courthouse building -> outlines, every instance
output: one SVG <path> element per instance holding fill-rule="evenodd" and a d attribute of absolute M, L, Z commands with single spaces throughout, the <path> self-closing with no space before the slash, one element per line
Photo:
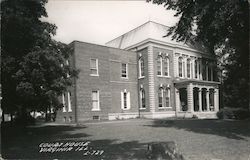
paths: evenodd
<path fill-rule="evenodd" d="M 217 76 L 216 63 L 216 57 L 200 47 L 191 45 L 181 42 L 176 42 L 169 37 L 165 37 L 168 27 L 161 24 L 150 21 L 128 32 L 111 41 L 107 42 L 105 46 L 82 42 L 77 41 L 73 41 L 70 45 L 73 51 L 69 64 L 80 70 L 78 78 L 74 80 L 74 84 L 67 92 L 62 95 L 63 108 L 57 112 L 57 121 L 70 122 L 78 122 L 95 119 L 107 119 L 112 120 L 142 117 L 149 118 L 181 117 L 216 118 L 216 113 L 219 109 L 219 84 Z"/>

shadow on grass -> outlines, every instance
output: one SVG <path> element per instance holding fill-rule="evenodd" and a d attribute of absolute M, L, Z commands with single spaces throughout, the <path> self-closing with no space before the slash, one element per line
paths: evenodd
<path fill-rule="evenodd" d="M 209 134 L 216 135 L 229 138 L 232 139 L 241 140 L 245 140 L 245 137 L 250 137 L 250 121 L 248 120 L 242 121 L 212 120 L 154 120 L 152 125 L 148 125 L 146 126 L 155 127 L 170 127 L 178 129 L 183 129 L 187 131 L 199 133 L 204 134 Z"/>
<path fill-rule="evenodd" d="M 84 134 L 86 127 L 84 126 L 45 126 L 41 127 L 29 128 L 16 127 L 2 128 L 2 154 L 3 158 L 10 159 L 75 159 L 108 160 L 115 160 L 119 159 L 123 160 L 132 159 L 139 160 L 143 160 L 147 159 L 147 151 L 148 143 L 140 143 L 137 141 L 133 141 L 123 142 L 113 139 L 87 140 L 91 135 Z M 64 144 L 68 142 L 89 142 L 87 150 L 82 150 L 78 151 L 75 146 L 71 151 L 67 152 L 41 152 L 40 153 L 41 149 L 38 144 L 45 143 L 55 143 L 58 142 Z M 97 153 L 98 150 L 98 154 L 91 154 L 93 153 Z"/>
<path fill-rule="evenodd" d="M 1 128 L 1 150 L 3 158 L 10 159 L 24 159 L 35 158 L 38 153 L 39 155 L 39 144 L 44 143 L 62 142 L 67 141 L 78 140 L 85 137 L 91 136 L 84 133 L 80 133 L 76 132 L 77 130 L 86 128 L 85 126 L 79 127 L 63 125 L 57 126 L 53 126 L 31 127 L 15 126 L 7 125 L 2 125 Z"/>

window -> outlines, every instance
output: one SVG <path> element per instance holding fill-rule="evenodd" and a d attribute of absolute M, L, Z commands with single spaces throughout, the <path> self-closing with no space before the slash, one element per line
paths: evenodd
<path fill-rule="evenodd" d="M 158 56 L 157 61 L 157 75 L 162 76 L 169 76 L 169 61 L 168 57 L 163 58 L 162 56 Z"/>
<path fill-rule="evenodd" d="M 127 67 L 128 65 L 124 63 L 122 63 L 121 70 L 121 77 L 123 78 L 127 78 L 128 76 L 128 72 L 127 69 L 128 71 Z"/>
<path fill-rule="evenodd" d="M 65 94 L 63 92 L 62 96 L 62 100 L 63 108 L 63 112 L 66 112 L 65 97 Z"/>
<path fill-rule="evenodd" d="M 160 75 L 161 77 L 162 73 L 162 57 L 160 56 L 158 56 L 157 61 L 157 75 Z"/>
<path fill-rule="evenodd" d="M 189 59 L 187 59 L 187 78 L 191 78 L 191 60 Z"/>
<path fill-rule="evenodd" d="M 140 99 L 141 103 L 139 104 L 141 104 L 140 108 L 143 109 L 147 108 L 146 107 L 145 100 L 145 90 L 142 88 L 140 91 Z"/>
<path fill-rule="evenodd" d="M 71 93 L 69 92 L 67 92 L 67 96 L 68 104 L 68 112 L 71 112 L 72 111 L 71 102 Z"/>
<path fill-rule="evenodd" d="M 198 65 L 197 60 L 194 61 L 195 67 L 194 65 L 195 69 L 195 78 L 198 78 Z"/>
<path fill-rule="evenodd" d="M 127 110 L 130 109 L 130 92 L 128 92 L 125 90 L 121 92 L 121 107 L 123 110 Z"/>
<path fill-rule="evenodd" d="M 99 91 L 97 90 L 93 91 L 92 92 L 92 111 L 96 111 L 100 110 L 99 101 Z"/>
<path fill-rule="evenodd" d="M 164 60 L 164 74 L 165 76 L 169 76 L 169 59 L 166 57 Z"/>
<path fill-rule="evenodd" d="M 166 106 L 164 107 L 170 107 L 170 90 L 168 87 L 165 91 L 165 102 Z"/>
<path fill-rule="evenodd" d="M 139 64 L 138 62 L 139 66 L 139 77 L 144 77 L 144 61 L 142 57 L 139 59 Z"/>
<path fill-rule="evenodd" d="M 160 87 L 158 91 L 158 107 L 160 108 L 164 108 L 171 107 L 170 104 L 170 88 L 168 87 Z"/>
<path fill-rule="evenodd" d="M 178 61 L 178 65 L 179 77 L 184 77 L 183 68 L 183 58 L 181 57 L 179 57 Z"/>
<path fill-rule="evenodd" d="M 91 74 L 90 75 L 94 76 L 98 76 L 98 59 L 91 59 L 90 62 L 90 66 Z"/>
<path fill-rule="evenodd" d="M 161 108 L 163 107 L 163 88 L 159 88 L 158 95 L 158 107 Z"/>

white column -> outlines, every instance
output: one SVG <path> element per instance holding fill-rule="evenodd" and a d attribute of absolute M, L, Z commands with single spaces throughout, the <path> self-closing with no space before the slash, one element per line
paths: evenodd
<path fill-rule="evenodd" d="M 149 105 L 150 111 L 151 113 L 155 112 L 155 97 L 154 80 L 154 59 L 153 50 L 153 46 L 150 45 L 148 48 L 148 73 L 149 89 Z"/>
<path fill-rule="evenodd" d="M 174 59 L 173 57 L 174 61 L 174 75 L 175 77 L 179 77 L 178 66 L 178 60 L 179 56 L 178 55 L 180 54 L 176 53 L 174 55 Z"/>
<path fill-rule="evenodd" d="M 199 62 L 199 79 L 202 80 L 203 79 L 202 76 L 203 65 L 202 64 L 202 59 L 200 59 Z"/>
<path fill-rule="evenodd" d="M 216 88 L 213 90 L 215 91 L 214 94 L 214 108 L 215 112 L 219 111 L 219 90 L 220 89 Z"/>
<path fill-rule="evenodd" d="M 202 88 L 199 88 L 199 92 L 198 90 L 199 94 L 199 110 L 201 113 L 202 109 Z"/>
<path fill-rule="evenodd" d="M 210 105 L 209 102 L 209 88 L 207 88 L 206 93 L 206 97 L 207 107 L 207 111 L 210 111 L 209 106 Z"/>
<path fill-rule="evenodd" d="M 213 67 L 211 67 L 211 74 L 210 72 L 211 76 L 211 81 L 215 81 L 213 79 Z"/>
<path fill-rule="evenodd" d="M 208 62 L 206 62 L 206 79 L 208 82 Z"/>
<path fill-rule="evenodd" d="M 177 114 L 180 110 L 180 96 L 179 91 L 176 87 L 175 90 L 175 96 L 176 108 L 176 112 Z"/>
<path fill-rule="evenodd" d="M 193 85 L 191 82 L 187 87 L 187 95 L 188 107 L 188 111 L 192 112 L 193 114 L 194 110 L 194 108 L 193 105 L 194 107 L 193 103 L 194 105 L 193 98 Z"/>

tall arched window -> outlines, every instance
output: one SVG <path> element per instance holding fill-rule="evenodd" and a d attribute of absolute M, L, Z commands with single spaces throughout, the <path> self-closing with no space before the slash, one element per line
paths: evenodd
<path fill-rule="evenodd" d="M 144 77 L 144 61 L 142 57 L 140 57 L 139 60 L 138 65 L 139 63 L 139 77 Z"/>
<path fill-rule="evenodd" d="M 160 87 L 158 91 L 158 107 L 161 108 L 163 107 L 163 88 Z"/>
<path fill-rule="evenodd" d="M 140 102 L 141 106 L 140 105 L 141 109 L 145 109 L 146 108 L 145 95 L 145 90 L 142 88 L 140 91 L 140 100 L 141 104 Z"/>
<path fill-rule="evenodd" d="M 184 76 L 183 73 L 183 58 L 181 57 L 179 57 L 178 61 L 178 65 L 179 77 L 183 77 Z"/>
<path fill-rule="evenodd" d="M 194 62 L 195 74 L 195 78 L 198 78 L 198 63 L 196 59 Z"/>
<path fill-rule="evenodd" d="M 165 76 L 169 76 L 169 59 L 167 56 L 164 60 L 164 74 Z"/>
<path fill-rule="evenodd" d="M 157 75 L 160 75 L 161 77 L 162 73 L 162 58 L 163 57 L 159 56 L 157 58 Z"/>
<path fill-rule="evenodd" d="M 170 88 L 166 88 L 165 93 L 165 104 L 166 106 L 164 107 L 170 107 Z"/>
<path fill-rule="evenodd" d="M 187 59 L 187 77 L 190 78 L 191 78 L 191 60 L 189 59 Z"/>

